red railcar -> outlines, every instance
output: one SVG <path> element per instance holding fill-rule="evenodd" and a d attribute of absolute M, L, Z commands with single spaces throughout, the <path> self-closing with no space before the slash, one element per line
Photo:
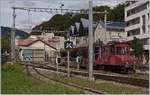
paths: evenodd
<path fill-rule="evenodd" d="M 126 43 L 107 43 L 109 44 L 99 46 L 95 46 L 94 49 L 94 66 L 108 66 L 117 67 L 121 68 L 125 70 L 133 70 L 137 61 L 131 54 L 131 49 L 130 45 L 129 45 Z M 86 47 L 81 47 L 83 48 L 79 48 L 73 49 L 79 52 L 81 52 L 81 65 L 88 65 L 88 48 Z"/>

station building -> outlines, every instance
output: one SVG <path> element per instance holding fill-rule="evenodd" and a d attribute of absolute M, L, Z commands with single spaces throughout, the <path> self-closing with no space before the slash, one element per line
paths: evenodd
<path fill-rule="evenodd" d="M 62 50 L 64 47 L 64 37 L 58 36 L 56 36 L 52 33 L 47 33 L 44 35 L 31 35 L 26 39 L 17 39 L 16 42 L 16 48 L 18 49 L 19 53 L 19 59 L 22 61 L 41 62 L 46 61 L 51 61 L 51 59 L 53 60 L 57 56 L 57 52 L 59 52 L 61 48 Z"/>

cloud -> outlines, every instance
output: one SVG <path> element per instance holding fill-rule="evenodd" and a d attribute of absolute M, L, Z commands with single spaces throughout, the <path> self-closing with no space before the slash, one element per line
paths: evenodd
<path fill-rule="evenodd" d="M 27 1 L 23 1 L 22 4 L 23 5 L 27 7 L 32 7 L 36 6 L 36 3 L 32 1 L 26 0 Z"/>
<path fill-rule="evenodd" d="M 1 25 L 7 26 L 11 27 L 12 25 L 12 11 L 11 7 L 13 6 L 28 7 L 44 7 L 55 8 L 59 8 L 61 4 L 64 4 L 64 7 L 62 8 L 75 9 L 85 9 L 83 8 L 87 9 L 88 7 L 88 1 L 90 0 L 1 0 L 1 7 L 0 5 L 1 11 L 1 15 L 0 13 L 1 19 L 1 23 L 2 21 Z M 32 25 L 35 26 L 37 24 L 42 23 L 40 22 L 48 20 L 56 13 L 51 14 L 45 13 L 31 13 Z M 21 27 L 28 25 L 28 17 L 27 12 L 20 10 L 22 11 L 18 11 L 17 9 L 16 14 L 17 12 L 16 22 L 19 26 L 19 27 L 23 26 Z M 108 5 L 113 6 L 118 3 L 122 1 L 123 0 L 93 0 L 93 6 L 100 5 Z"/>

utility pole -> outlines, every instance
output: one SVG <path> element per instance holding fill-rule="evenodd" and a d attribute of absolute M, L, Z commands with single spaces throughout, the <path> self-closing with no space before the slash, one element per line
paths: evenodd
<path fill-rule="evenodd" d="M 93 15 L 92 10 L 93 12 L 92 7 L 92 0 L 89 0 L 89 22 L 90 20 L 89 27 L 89 32 L 88 30 L 89 34 L 89 80 L 93 80 L 94 76 L 93 78 Z"/>
<path fill-rule="evenodd" d="M 67 76 L 70 77 L 70 54 L 69 47 L 67 53 L 68 59 L 67 57 L 68 62 L 67 67 Z M 67 37 L 70 42 L 69 30 L 67 33 L 69 34 L 67 36 L 69 37 Z"/>
<path fill-rule="evenodd" d="M 58 75 L 58 60 L 59 62 L 58 58 L 58 54 L 56 57 L 56 70 L 57 68 L 56 72 Z"/>
<path fill-rule="evenodd" d="M 43 50 L 44 54 L 44 64 L 46 60 L 46 51 L 45 46 L 46 48 L 45 41 L 45 32 L 43 32 L 43 36 L 44 48 Z"/>
<path fill-rule="evenodd" d="M 68 61 L 67 70 L 68 73 L 67 76 L 70 77 L 70 61 L 69 63 L 70 59 L 70 53 L 68 48 L 68 54 L 67 52 L 68 57 Z"/>
<path fill-rule="evenodd" d="M 15 51 L 15 20 L 16 16 L 15 12 L 15 8 L 13 6 L 13 27 L 11 33 L 11 59 L 14 63 L 16 60 L 15 54 L 16 56 Z"/>
<path fill-rule="evenodd" d="M 105 41 L 106 43 L 108 39 L 107 38 L 107 32 L 106 34 L 107 30 L 107 10 L 105 10 L 104 22 L 105 26 Z M 110 37 L 110 31 L 109 33 L 109 39 Z"/>

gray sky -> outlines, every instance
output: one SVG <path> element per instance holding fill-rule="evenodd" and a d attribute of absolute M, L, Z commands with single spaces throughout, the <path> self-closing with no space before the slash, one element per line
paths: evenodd
<path fill-rule="evenodd" d="M 59 8 L 62 3 L 64 4 L 64 7 L 62 8 L 79 9 L 87 9 L 88 7 L 88 0 L 0 0 L 0 20 L 1 26 L 5 26 L 12 27 L 12 11 L 11 7 L 13 6 L 22 7 L 38 7 L 55 8 Z M 29 27 L 33 27 L 38 24 L 39 24 L 43 21 L 49 20 L 54 14 L 55 16 L 54 12 L 53 14 L 47 13 L 40 13 L 30 12 L 29 15 L 27 11 L 17 10 L 16 13 L 17 17 L 16 18 L 16 27 L 20 29 L 29 29 Z M 119 3 L 120 3 L 121 0 L 93 0 L 93 6 L 106 5 L 108 5 L 112 7 Z"/>

